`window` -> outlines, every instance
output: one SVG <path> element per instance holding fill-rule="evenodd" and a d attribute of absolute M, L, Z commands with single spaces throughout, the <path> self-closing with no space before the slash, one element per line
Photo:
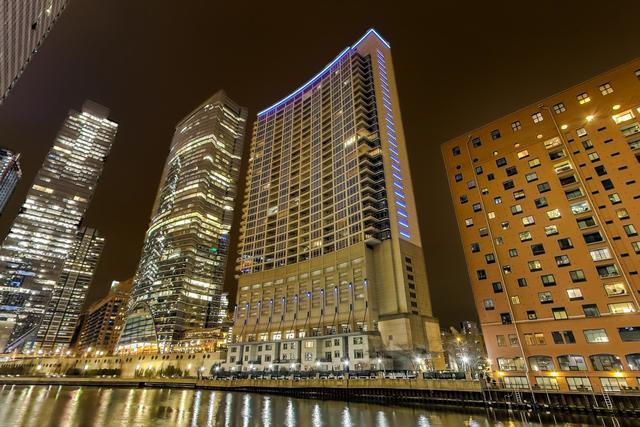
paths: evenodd
<path fill-rule="evenodd" d="M 597 371 L 620 371 L 623 369 L 619 357 L 611 354 L 598 354 L 590 356 L 590 360 L 594 370 Z"/>
<path fill-rule="evenodd" d="M 588 94 L 585 92 L 577 95 L 577 99 L 580 105 L 586 104 L 586 103 L 590 102 L 590 98 Z"/>
<path fill-rule="evenodd" d="M 550 185 L 548 182 L 544 182 L 537 185 L 537 187 L 539 192 L 542 193 L 549 191 L 551 190 Z"/>
<path fill-rule="evenodd" d="M 613 314 L 632 313 L 636 312 L 636 308 L 634 303 L 632 302 L 619 302 L 621 303 L 616 303 L 608 304 L 608 306 L 609 312 Z"/>
<path fill-rule="evenodd" d="M 613 93 L 613 89 L 610 84 L 611 83 L 605 83 L 601 85 L 600 84 L 599 89 L 600 91 L 603 96 L 605 96 L 611 93 Z"/>
<path fill-rule="evenodd" d="M 537 319 L 537 315 L 535 311 L 536 310 L 528 310 L 527 312 L 527 316 L 528 320 L 535 320 Z"/>
<path fill-rule="evenodd" d="M 526 226 L 532 225 L 535 224 L 535 220 L 533 216 L 527 216 L 522 218 L 522 223 Z"/>
<path fill-rule="evenodd" d="M 529 154 L 528 150 L 523 150 L 517 153 L 517 155 L 518 159 L 522 159 L 528 157 L 529 155 Z"/>
<path fill-rule="evenodd" d="M 519 200 L 524 198 L 526 197 L 525 194 L 524 190 L 518 190 L 513 193 L 513 196 L 515 200 Z"/>
<path fill-rule="evenodd" d="M 592 391 L 593 389 L 590 382 L 589 378 L 585 377 L 567 377 L 566 379 L 569 390 L 574 391 Z"/>
<path fill-rule="evenodd" d="M 503 221 L 505 222 L 501 222 L 501 227 L 504 231 L 505 230 L 509 229 L 510 225 L 508 221 Z"/>
<path fill-rule="evenodd" d="M 598 165 L 600 166 L 596 166 L 594 169 L 598 176 L 602 176 L 608 174 L 604 165 Z"/>
<path fill-rule="evenodd" d="M 488 254 L 485 254 L 485 260 L 487 264 L 490 264 L 495 263 L 495 255 L 492 253 Z"/>
<path fill-rule="evenodd" d="M 593 144 L 591 140 L 585 140 L 581 142 L 585 150 L 589 150 L 589 149 L 593 148 Z"/>
<path fill-rule="evenodd" d="M 636 236 L 638 235 L 637 231 L 634 226 L 635 225 L 629 224 L 628 225 L 624 225 L 623 228 L 628 237 Z"/>
<path fill-rule="evenodd" d="M 503 188 L 506 190 L 513 188 L 514 188 L 515 185 L 513 180 L 507 180 L 503 182 Z"/>
<path fill-rule="evenodd" d="M 621 203 L 621 198 L 620 198 L 618 193 L 612 193 L 614 194 L 609 194 L 608 197 L 611 203 L 615 205 L 616 204 Z"/>
<path fill-rule="evenodd" d="M 602 242 L 604 239 L 602 235 L 599 231 L 583 234 L 583 236 L 585 243 L 589 244 L 593 243 Z"/>
<path fill-rule="evenodd" d="M 616 214 L 618 218 L 619 219 L 624 220 L 622 219 L 627 219 L 629 218 L 629 214 L 627 210 L 625 208 L 621 208 L 616 210 Z"/>
<path fill-rule="evenodd" d="M 583 270 L 574 270 L 569 272 L 571 280 L 575 283 L 580 282 L 586 281 L 586 277 Z"/>
<path fill-rule="evenodd" d="M 460 198 L 460 203 L 463 204 L 467 203 L 468 201 L 468 196 L 466 195 L 461 195 Z"/>
<path fill-rule="evenodd" d="M 538 294 L 539 298 L 539 302 L 543 304 L 553 303 L 553 297 L 551 293 L 552 292 L 541 292 L 539 293 Z"/>
<path fill-rule="evenodd" d="M 528 266 L 530 271 L 538 271 L 542 269 L 542 268 L 541 264 L 539 260 L 533 260 L 528 262 Z"/>
<path fill-rule="evenodd" d="M 496 338 L 497 343 L 498 347 L 506 347 L 507 343 L 504 335 L 497 335 Z"/>
<path fill-rule="evenodd" d="M 512 176 L 517 174 L 517 167 L 515 166 L 511 166 L 507 168 L 506 167 L 505 171 L 507 175 L 508 176 Z"/>
<path fill-rule="evenodd" d="M 518 131 L 522 129 L 521 122 L 519 121 L 515 121 L 511 123 L 511 127 L 513 132 L 514 132 Z"/>
<path fill-rule="evenodd" d="M 574 188 L 567 190 L 565 190 L 565 195 L 568 200 L 572 200 L 583 196 L 584 195 L 581 188 L 577 187 L 578 188 Z"/>
<path fill-rule="evenodd" d="M 531 115 L 531 116 L 534 123 L 539 123 L 543 121 L 544 119 L 542 113 L 538 112 L 535 113 Z"/>
<path fill-rule="evenodd" d="M 575 203 L 570 205 L 570 207 L 572 214 L 576 215 L 581 214 L 587 212 L 591 210 L 588 202 L 586 201 L 580 201 L 582 202 Z"/>
<path fill-rule="evenodd" d="M 575 175 L 571 174 L 573 175 L 564 176 L 559 179 L 561 185 L 563 186 L 572 184 L 577 182 Z"/>
<path fill-rule="evenodd" d="M 612 378 L 604 377 L 600 379 L 602 387 L 604 391 L 613 392 L 618 392 L 628 388 L 627 384 L 626 379 L 622 378 Z"/>
<path fill-rule="evenodd" d="M 600 312 L 598 306 L 595 304 L 586 304 L 582 306 L 583 310 L 584 313 L 586 317 L 598 317 L 600 316 Z"/>
<path fill-rule="evenodd" d="M 487 173 L 487 180 L 490 181 L 494 180 L 495 179 L 495 175 L 493 173 L 489 173 L 488 175 Z"/>
<path fill-rule="evenodd" d="M 520 301 L 519 296 L 511 296 L 511 303 L 514 305 L 520 304 Z"/>
<path fill-rule="evenodd" d="M 637 79 L 638 78 L 640 81 L 640 69 L 639 69 L 635 71 L 635 75 Z"/>
<path fill-rule="evenodd" d="M 514 205 L 510 208 L 513 215 L 515 215 L 519 214 L 523 212 L 522 206 L 519 204 L 515 205 Z"/>
<path fill-rule="evenodd" d="M 527 182 L 533 182 L 539 179 L 536 173 L 535 172 L 531 172 L 524 175 Z"/>
<path fill-rule="evenodd" d="M 489 311 L 495 309 L 495 306 L 493 300 L 489 298 L 490 299 L 486 299 L 483 301 L 485 310 Z"/>
<path fill-rule="evenodd" d="M 471 244 L 471 252 L 473 253 L 478 252 L 480 251 L 480 247 L 479 243 L 475 243 L 475 242 Z"/>
<path fill-rule="evenodd" d="M 518 234 L 521 241 L 522 242 L 529 241 L 527 240 L 532 240 L 532 234 L 529 232 L 522 232 Z"/>
<path fill-rule="evenodd" d="M 632 246 L 636 254 L 640 254 L 640 241 L 636 241 L 638 242 L 632 242 Z"/>
<path fill-rule="evenodd" d="M 477 148 L 481 146 L 482 145 L 481 140 L 479 137 L 476 137 L 472 139 L 472 146 L 475 148 Z"/>
<path fill-rule="evenodd" d="M 475 169 L 476 176 L 477 175 L 481 175 L 483 172 L 483 170 L 482 166 L 477 166 Z"/>
<path fill-rule="evenodd" d="M 561 102 L 554 105 L 553 104 L 553 109 L 556 114 L 559 114 L 566 111 L 566 109 L 565 105 Z"/>
<path fill-rule="evenodd" d="M 584 357 L 577 355 L 563 355 L 558 357 L 558 361 L 560 370 L 565 371 L 587 371 L 587 366 Z"/>
<path fill-rule="evenodd" d="M 518 278 L 517 281 L 518 286 L 521 287 L 527 287 L 527 282 L 526 278 Z"/>
<path fill-rule="evenodd" d="M 488 235 L 488 228 L 484 227 L 483 227 L 479 229 L 479 234 L 482 238 L 483 237 Z"/>
<path fill-rule="evenodd" d="M 529 364 L 532 370 L 537 371 L 554 371 L 555 369 L 552 357 L 546 356 L 532 356 L 528 358 Z"/>
<path fill-rule="evenodd" d="M 505 325 L 507 324 L 511 324 L 512 323 L 510 314 L 508 313 L 501 313 L 500 315 L 501 319 L 501 323 Z"/>
<path fill-rule="evenodd" d="M 535 158 L 528 161 L 528 164 L 530 168 L 535 168 L 541 165 L 539 158 Z"/>
<path fill-rule="evenodd" d="M 588 157 L 592 163 L 596 162 L 600 160 L 600 157 L 598 153 L 597 152 L 593 152 L 588 154 Z"/>
<path fill-rule="evenodd" d="M 566 155 L 565 151 L 562 149 L 558 149 L 560 150 L 556 150 L 549 152 L 549 158 L 552 160 L 556 160 L 565 157 Z M 554 165 L 554 169 L 557 169 L 557 165 Z M 558 172 L 556 171 L 556 173 L 560 173 Z"/>
<path fill-rule="evenodd" d="M 615 187 L 611 179 L 604 179 L 606 180 L 602 180 L 601 183 L 604 189 L 606 190 L 610 190 L 615 188 Z"/>
<path fill-rule="evenodd" d="M 561 213 L 559 209 L 557 208 L 546 212 L 548 218 L 552 220 L 554 219 L 561 218 Z"/>
<path fill-rule="evenodd" d="M 481 204 L 479 203 L 474 203 L 472 206 L 472 208 L 474 212 L 478 212 L 482 210 Z"/>
<path fill-rule="evenodd" d="M 609 265 L 596 266 L 596 271 L 597 269 L 598 275 L 602 278 L 615 277 L 619 275 L 619 273 L 616 265 L 614 264 L 607 264 Z"/>
<path fill-rule="evenodd" d="M 555 256 L 555 260 L 558 267 L 569 266 L 571 263 L 569 257 L 566 255 L 562 255 L 558 256 Z"/>
<path fill-rule="evenodd" d="M 496 130 L 491 131 L 490 135 L 492 139 L 492 140 L 496 140 L 500 138 L 501 136 L 500 131 L 498 129 L 494 129 Z"/>
<path fill-rule="evenodd" d="M 524 371 L 525 367 L 524 362 L 522 357 L 516 357 L 512 358 L 497 358 L 499 369 L 505 371 Z M 509 378 L 508 376 L 504 379 Z"/>
<path fill-rule="evenodd" d="M 579 300 L 583 299 L 583 296 L 580 288 L 573 288 L 571 289 L 567 289 L 567 294 L 570 300 Z"/>
<path fill-rule="evenodd" d="M 546 198 L 546 197 L 543 196 L 534 200 L 534 203 L 537 209 L 548 206 L 548 202 Z"/>
<path fill-rule="evenodd" d="M 621 123 L 632 119 L 635 118 L 633 111 L 634 110 L 627 110 L 623 112 L 612 116 L 612 118 L 616 124 L 620 124 Z"/>
<path fill-rule="evenodd" d="M 517 249 L 513 248 L 511 250 L 510 248 L 508 252 L 510 257 L 514 257 L 518 256 L 518 252 Z"/>
<path fill-rule="evenodd" d="M 634 327 L 630 327 L 618 328 L 619 333 L 620 337 L 623 342 L 636 342 L 640 341 L 640 326 L 636 326 Z M 634 363 L 635 367 L 631 369 L 640 370 L 640 363 Z M 637 357 L 640 357 L 640 353 L 636 353 Z M 640 362 L 639 358 L 636 362 Z M 629 359 L 629 356 L 626 357 Z"/>
<path fill-rule="evenodd" d="M 604 284 L 604 288 L 607 295 L 607 296 L 612 297 L 627 295 L 627 290 L 624 284 L 625 283 L 618 282 L 616 283 L 612 283 Z"/>
<path fill-rule="evenodd" d="M 541 280 L 543 284 L 543 286 L 547 287 L 548 286 L 555 286 L 556 284 L 555 276 L 552 274 L 546 274 L 541 276 Z"/>
<path fill-rule="evenodd" d="M 496 160 L 496 164 L 498 167 L 502 167 L 506 165 L 507 165 L 507 163 L 506 158 L 502 157 L 497 159 Z"/>
<path fill-rule="evenodd" d="M 565 250 L 573 248 L 573 246 L 572 242 L 570 238 L 563 238 L 558 240 L 558 243 L 561 250 Z"/>
<path fill-rule="evenodd" d="M 578 137 L 583 137 L 587 135 L 587 132 L 585 128 L 579 128 L 575 130 Z"/>
<path fill-rule="evenodd" d="M 588 343 L 605 343 L 609 342 L 609 340 L 605 330 L 603 329 L 588 329 L 583 331 L 585 339 Z"/>
<path fill-rule="evenodd" d="M 472 189 L 476 187 L 476 183 L 475 180 L 471 180 L 467 182 L 467 187 L 468 189 Z"/>
<path fill-rule="evenodd" d="M 473 223 L 473 218 L 467 218 L 464 220 L 466 227 L 470 227 L 473 226 L 474 222 Z"/>
<path fill-rule="evenodd" d="M 549 236 L 555 235 L 559 233 L 558 228 L 556 225 L 551 225 L 549 226 L 545 226 L 545 233 L 548 237 Z"/>
<path fill-rule="evenodd" d="M 610 259 L 612 258 L 609 248 L 605 247 L 604 248 L 594 249 L 589 252 L 591 257 L 593 261 L 600 261 Z"/>
<path fill-rule="evenodd" d="M 452 148 L 452 154 L 455 156 L 462 154 L 459 146 L 456 146 Z"/>
<path fill-rule="evenodd" d="M 596 225 L 598 225 L 597 224 L 593 217 L 584 217 L 586 218 L 581 218 L 576 220 L 579 228 L 584 229 L 592 227 Z"/>
<path fill-rule="evenodd" d="M 481 269 L 476 271 L 478 280 L 484 280 L 487 278 L 486 271 L 483 269 Z"/>
<path fill-rule="evenodd" d="M 544 254 L 545 252 L 545 250 L 543 244 L 534 244 L 532 245 L 531 246 L 531 250 L 533 255 L 537 255 Z"/>
<path fill-rule="evenodd" d="M 552 308 L 552 313 L 555 320 L 564 320 L 568 319 L 568 315 L 565 308 L 563 307 L 558 307 L 556 308 Z"/>

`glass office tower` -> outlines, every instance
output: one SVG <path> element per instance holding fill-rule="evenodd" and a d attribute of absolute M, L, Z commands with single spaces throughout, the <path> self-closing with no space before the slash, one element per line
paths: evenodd
<path fill-rule="evenodd" d="M 6 149 L 0 148 L 0 214 L 2 213 L 10 197 L 13 193 L 22 175 L 19 159 L 20 155 L 12 152 Z"/>
<path fill-rule="evenodd" d="M 215 325 L 218 320 L 227 254 L 227 243 L 232 223 L 239 175 L 247 111 L 231 100 L 223 91 L 219 91 L 193 111 L 177 125 L 155 203 L 150 226 L 147 232 L 130 300 L 130 310 L 119 344 L 118 351 L 138 351 L 157 348 L 166 352 L 181 339 L 185 330 Z M 155 325 L 156 334 L 150 333 L 149 324 Z M 144 334 L 138 330 L 142 324 L 145 330 Z"/>
<path fill-rule="evenodd" d="M 48 34 L 57 19 L 67 5 L 68 0 L 4 0 L 0 6 L 0 105 L 6 97 L 9 91 L 16 82 Z"/>
<path fill-rule="evenodd" d="M 63 264 L 76 240 L 76 235 L 92 197 L 117 131 L 117 124 L 108 119 L 109 109 L 87 100 L 81 112 L 71 111 L 58 134 L 38 173 L 30 190 L 0 249 L 0 315 L 7 321 L 15 321 L 16 325 L 12 332 L 11 349 L 18 347 L 30 333 L 34 332 L 49 301 L 51 291 L 58 280 Z"/>

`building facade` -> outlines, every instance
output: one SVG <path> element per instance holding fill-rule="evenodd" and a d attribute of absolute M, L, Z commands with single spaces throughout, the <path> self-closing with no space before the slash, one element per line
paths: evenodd
<path fill-rule="evenodd" d="M 42 165 L 11 228 L 0 249 L 0 297 L 1 315 L 7 319 L 14 319 L 17 325 L 13 328 L 10 346 L 12 350 L 23 343 L 28 334 L 34 332 L 49 302 L 51 292 L 58 280 L 64 262 L 76 241 L 77 233 L 94 192 L 117 131 L 117 124 L 108 119 L 109 109 L 87 100 L 80 112 L 71 111 L 64 123 Z"/>
<path fill-rule="evenodd" d="M 0 105 L 24 70 L 27 65 L 46 37 L 57 19 L 67 5 L 68 0 L 6 0 L 0 8 Z"/>
<path fill-rule="evenodd" d="M 20 155 L 12 152 L 6 149 L 0 148 L 0 214 L 3 212 L 6 205 L 16 186 L 22 175 L 19 159 Z"/>
<path fill-rule="evenodd" d="M 36 351 L 63 353 L 69 348 L 73 335 L 77 326 L 82 309 L 106 240 L 95 229 L 83 227 L 77 233 L 76 240 L 68 256 L 63 265 L 62 272 L 52 291 L 52 294 L 39 326 L 32 348 Z"/>
<path fill-rule="evenodd" d="M 258 348 L 284 352 L 276 358 L 307 368 L 322 364 L 349 365 L 369 369 L 378 359 L 392 356 L 399 366 L 411 366 L 415 357 L 442 359 L 438 322 L 432 315 L 430 298 L 389 44 L 371 29 L 352 46 L 348 47 L 311 80 L 282 100 L 259 113 L 254 124 L 242 218 L 238 265 L 239 281 L 233 331 L 235 346 L 230 346 L 228 367 L 243 369 L 251 366 L 264 369 L 274 363 L 275 352 L 267 358 L 258 356 Z"/>
<path fill-rule="evenodd" d="M 141 258 L 135 278 L 130 303 L 132 317 L 128 318 L 119 347 L 124 352 L 149 346 L 165 351 L 180 340 L 185 330 L 215 325 L 219 319 L 229 234 L 231 228 L 238 183 L 247 111 L 231 100 L 223 91 L 219 91 L 192 112 L 177 125 L 153 211 L 153 215 L 144 243 Z M 153 343 L 139 342 L 140 333 L 125 330 L 148 324 L 148 319 L 141 323 L 141 316 L 152 317 L 157 331 L 157 337 L 144 333 Z"/>
<path fill-rule="evenodd" d="M 635 60 L 447 142 L 442 149 L 474 296 L 489 355 L 499 378 L 507 387 L 615 391 L 640 385 L 640 317 L 638 310 L 640 255 L 640 185 L 636 182 L 640 173 L 640 60 Z"/>
<path fill-rule="evenodd" d="M 84 318 L 77 333 L 77 338 L 74 350 L 77 354 L 82 354 L 91 351 L 99 351 L 105 354 L 113 354 L 121 333 L 131 289 L 133 285 L 133 278 L 128 280 L 121 282 L 114 281 L 108 294 L 103 298 L 91 305 L 91 306 L 84 315 Z"/>

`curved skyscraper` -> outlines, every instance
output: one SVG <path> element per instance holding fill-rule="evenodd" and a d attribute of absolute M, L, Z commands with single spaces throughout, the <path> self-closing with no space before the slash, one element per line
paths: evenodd
<path fill-rule="evenodd" d="M 181 339 L 186 329 L 213 326 L 219 321 L 220 313 L 219 307 L 224 279 L 229 233 L 232 224 L 243 144 L 247 111 L 228 98 L 223 91 L 219 91 L 177 124 L 154 207 L 150 226 L 147 232 L 130 300 L 130 311 L 116 351 L 137 351 L 152 349 L 168 350 Z"/>
<path fill-rule="evenodd" d="M 359 40 L 345 49 L 311 80 L 277 103 L 258 113 L 254 126 L 243 212 L 240 242 L 239 285 L 233 332 L 236 345 L 230 346 L 226 367 L 232 369 L 376 369 L 382 365 L 413 366 L 416 360 L 438 367 L 442 361 L 438 324 L 432 312 L 400 111 L 389 44 L 372 29 Z"/>

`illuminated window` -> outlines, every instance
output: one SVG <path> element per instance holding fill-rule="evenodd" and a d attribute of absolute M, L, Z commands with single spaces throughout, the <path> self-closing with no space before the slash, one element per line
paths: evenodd
<path fill-rule="evenodd" d="M 617 114 L 613 116 L 612 117 L 615 123 L 618 124 L 622 123 L 622 122 L 630 120 L 634 118 L 634 114 L 632 110 L 628 110 L 621 113 Z"/>
<path fill-rule="evenodd" d="M 588 329 L 583 331 L 585 338 L 588 343 L 605 343 L 609 342 L 609 340 L 605 330 L 603 329 Z"/>
<path fill-rule="evenodd" d="M 523 217 L 522 220 L 523 225 L 527 226 L 535 224 L 535 220 L 533 216 L 525 216 L 527 217 Z"/>
<path fill-rule="evenodd" d="M 531 115 L 531 116 L 534 123 L 539 123 L 543 121 L 544 119 L 542 113 L 538 112 L 535 113 Z"/>
<path fill-rule="evenodd" d="M 521 122 L 519 121 L 515 121 L 511 123 L 511 127 L 513 132 L 514 132 L 518 131 L 522 129 Z"/>
<path fill-rule="evenodd" d="M 556 114 L 559 114 L 566 111 L 566 109 L 565 105 L 561 102 L 554 105 L 553 104 L 553 109 Z"/>
<path fill-rule="evenodd" d="M 608 304 L 608 308 L 610 313 L 614 314 L 629 313 L 633 313 L 637 310 L 633 302 L 619 302 L 621 303 L 616 303 Z"/>
<path fill-rule="evenodd" d="M 552 308 L 552 313 L 555 320 L 563 320 L 568 319 L 568 315 L 565 308 L 563 307 Z"/>
<path fill-rule="evenodd" d="M 590 102 L 590 98 L 588 94 L 586 92 L 580 93 L 582 94 L 577 95 L 577 99 L 580 105 L 586 104 L 586 103 Z"/>
<path fill-rule="evenodd" d="M 527 161 L 530 168 L 534 168 L 540 166 L 541 164 L 540 160 L 537 158 Z"/>
<path fill-rule="evenodd" d="M 538 271 L 542 269 L 542 266 L 540 261 L 538 260 L 533 260 L 528 262 L 528 267 L 530 271 Z"/>
<path fill-rule="evenodd" d="M 604 288 L 607 295 L 607 296 L 611 297 L 627 295 L 627 291 L 626 287 L 623 283 L 619 282 L 618 283 L 614 283 L 604 284 Z"/>
<path fill-rule="evenodd" d="M 555 209 L 553 209 L 546 212 L 546 214 L 549 219 L 554 219 L 561 218 L 561 213 L 559 209 L 557 208 Z"/>
<path fill-rule="evenodd" d="M 551 225 L 549 226 L 545 226 L 545 233 L 548 237 L 549 236 L 555 235 L 559 233 L 558 228 L 556 225 Z"/>
<path fill-rule="evenodd" d="M 578 288 L 573 288 L 571 289 L 567 289 L 567 294 L 570 300 L 579 300 L 583 299 L 582 291 Z"/>
<path fill-rule="evenodd" d="M 605 83 L 601 85 L 600 84 L 599 89 L 600 91 L 603 96 L 613 93 L 613 89 L 610 84 L 611 83 Z"/>
<path fill-rule="evenodd" d="M 521 241 L 522 242 L 532 240 L 532 234 L 529 232 L 522 232 L 518 234 Z"/>
<path fill-rule="evenodd" d="M 594 262 L 610 259 L 612 258 L 609 248 L 604 247 L 606 248 L 602 248 L 591 250 L 589 251 L 591 257 Z"/>
<path fill-rule="evenodd" d="M 539 298 L 539 302 L 543 304 L 553 303 L 553 298 L 551 292 L 542 292 L 538 293 Z"/>

